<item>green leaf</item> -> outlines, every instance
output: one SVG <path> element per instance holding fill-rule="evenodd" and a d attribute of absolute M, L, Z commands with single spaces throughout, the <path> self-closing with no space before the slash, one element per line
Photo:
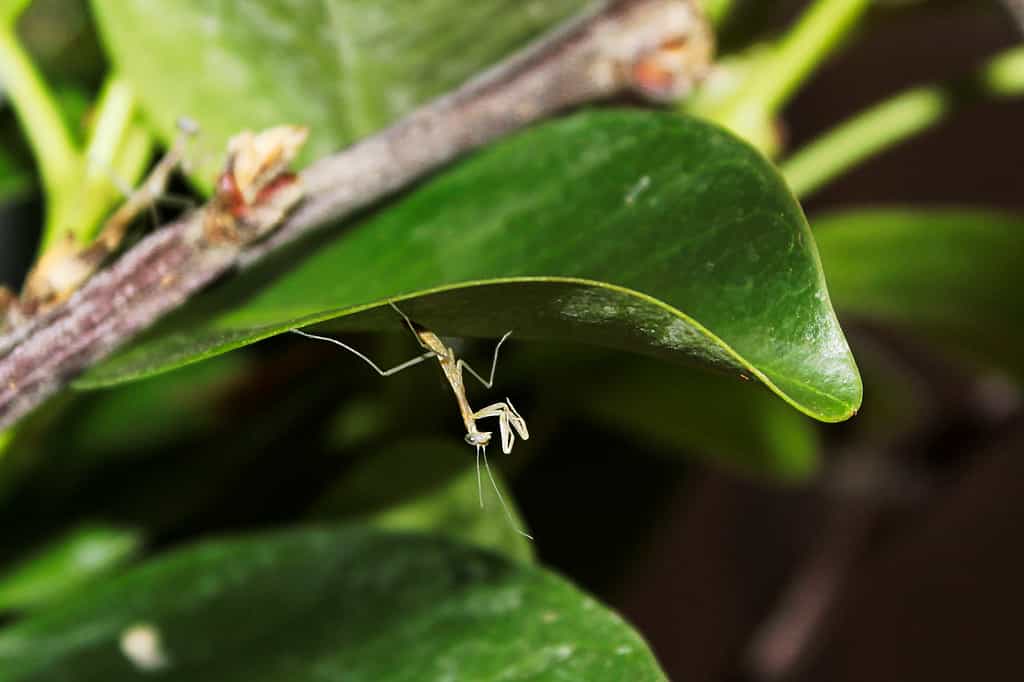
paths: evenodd
<path fill-rule="evenodd" d="M 387 533 L 358 527 L 332 530 L 301 530 L 205 543 L 161 558 L 0 631 L 0 682 L 137 680 L 140 670 L 119 649 L 119 639 L 129 632 L 149 634 L 153 648 L 130 647 L 138 663 L 166 663 L 159 680 L 300 682 L 317 680 L 374 681 L 555 679 L 642 682 L 666 679 L 643 641 L 622 620 L 561 579 L 545 571 L 437 537 Z"/>
<path fill-rule="evenodd" d="M 355 516 L 376 527 L 397 530 L 417 530 L 447 534 L 464 542 L 499 551 L 513 558 L 529 562 L 533 557 L 532 544 L 515 529 L 526 526 L 514 509 L 513 498 L 501 481 L 497 466 L 492 463 L 492 471 L 503 498 L 513 516 L 512 522 L 505 517 L 501 504 L 484 473 L 480 491 L 475 470 L 471 451 L 458 439 L 409 439 L 387 446 L 367 460 L 359 462 L 316 505 L 315 516 L 326 520 Z M 481 495 L 486 507 L 481 509 Z"/>
<path fill-rule="evenodd" d="M 834 301 L 844 315 L 889 324 L 921 333 L 987 364 L 997 363 L 1024 378 L 1024 365 L 1020 350 L 1024 345 L 1024 298 L 1017 293 L 1024 287 L 1024 275 L 1019 256 L 1024 217 L 973 210 L 906 209 L 852 210 L 815 219 L 815 235 L 828 273 Z"/>
<path fill-rule="evenodd" d="M 499 0 L 421 0 L 415 3 L 404 0 L 322 0 L 318 2 L 271 0 L 249 3 L 212 3 L 202 0 L 92 0 L 96 16 L 110 56 L 165 140 L 175 137 L 177 117 L 188 116 L 201 123 L 203 147 L 220 151 L 229 137 L 244 128 L 261 128 L 286 123 L 309 125 L 312 133 L 303 159 L 308 161 L 332 152 L 396 119 L 422 102 L 449 90 L 587 4 L 587 0 L 550 0 L 528 3 Z"/>
<path fill-rule="evenodd" d="M 138 532 L 107 526 L 84 526 L 67 533 L 46 545 L 27 558 L 0 573 L 0 611 L 31 608 L 64 596 L 132 558 L 140 548 L 141 536 Z"/>
<path fill-rule="evenodd" d="M 287 266 L 280 260 L 225 287 L 201 304 L 203 312 L 164 326 L 151 340 L 99 367 L 78 384 L 84 387 L 105 385 L 151 375 L 238 347 L 294 327 L 342 316 L 336 327 L 400 330 L 400 319 L 383 301 L 394 297 L 408 315 L 440 333 L 495 337 L 512 328 L 518 338 L 576 340 L 709 366 L 758 379 L 799 410 L 824 421 L 839 421 L 854 413 L 862 397 L 859 375 L 829 301 L 815 247 L 803 214 L 774 169 L 749 146 L 708 123 L 675 115 L 646 112 L 591 112 L 548 124 L 493 147 L 338 236 L 267 285 L 265 281 Z"/>

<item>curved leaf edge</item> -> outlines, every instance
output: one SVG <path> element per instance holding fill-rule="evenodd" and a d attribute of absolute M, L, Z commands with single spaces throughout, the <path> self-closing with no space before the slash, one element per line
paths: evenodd
<path fill-rule="evenodd" d="M 677 317 L 685 323 L 691 325 L 761 383 L 790 406 L 809 417 L 825 423 L 835 423 L 847 420 L 858 412 L 862 398 L 862 387 L 859 372 L 855 371 L 857 400 L 853 403 L 846 402 L 802 381 L 785 378 L 835 403 L 841 409 L 834 414 L 817 412 L 799 402 L 788 394 L 762 370 L 752 364 L 731 346 L 702 324 L 684 312 L 648 294 L 610 283 L 582 278 L 539 276 L 527 276 L 465 281 L 411 292 L 364 304 L 333 309 L 300 317 L 286 324 L 276 324 L 247 329 L 233 336 L 229 332 L 222 343 L 179 360 L 170 360 L 159 367 L 127 372 L 112 378 L 96 377 L 86 374 L 72 383 L 73 389 L 84 390 L 109 388 L 136 381 L 146 379 L 226 353 L 295 329 L 380 308 L 389 304 L 481 286 L 527 283 L 551 283 L 574 284 L 601 288 L 634 297 L 647 304 L 655 306 Z"/>

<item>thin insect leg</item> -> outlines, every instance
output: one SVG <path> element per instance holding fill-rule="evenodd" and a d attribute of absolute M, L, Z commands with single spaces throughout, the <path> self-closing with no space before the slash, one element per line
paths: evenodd
<path fill-rule="evenodd" d="M 512 331 L 508 331 L 497 343 L 494 350 L 489 380 L 485 380 L 467 363 L 463 360 L 458 360 L 457 365 L 460 369 L 465 369 L 483 385 L 488 389 L 492 388 L 494 380 L 499 352 L 500 348 L 507 338 L 511 335 Z"/>
<path fill-rule="evenodd" d="M 187 211 L 193 209 L 197 206 L 197 202 L 189 197 L 166 193 L 163 193 L 153 197 L 149 207 L 150 216 L 153 221 L 154 226 L 159 226 L 162 222 L 159 210 L 160 205 L 165 205 L 178 208 Z"/>
<path fill-rule="evenodd" d="M 167 204 L 165 205 L 174 206 L 186 209 L 191 209 L 197 207 L 197 202 L 190 197 L 167 193 L 166 193 L 154 198 L 154 203 Z"/>
<path fill-rule="evenodd" d="M 150 219 L 155 227 L 161 225 L 161 219 L 159 211 L 156 200 L 149 202 L 148 206 L 148 210 Z"/>
<path fill-rule="evenodd" d="M 120 195 L 126 200 L 132 195 L 135 190 L 130 183 L 126 182 L 121 176 L 111 169 L 103 167 L 101 170 Z"/>
<path fill-rule="evenodd" d="M 510 524 L 518 533 L 531 540 L 533 540 L 532 536 L 520 528 L 518 526 L 498 487 L 490 469 L 485 450 L 483 455 L 484 464 L 489 479 Z"/>
<path fill-rule="evenodd" d="M 104 245 L 110 253 L 119 246 L 130 223 L 144 210 L 149 210 L 153 215 L 155 223 L 159 225 L 159 217 L 156 213 L 155 200 L 165 191 L 171 175 L 178 166 L 181 160 L 183 142 L 179 140 L 171 148 L 157 163 L 138 189 L 134 190 L 122 205 L 104 224 L 95 241 Z"/>
<path fill-rule="evenodd" d="M 436 355 L 433 351 L 429 351 L 400 364 L 387 370 L 382 369 L 368 357 L 354 348 L 338 340 L 333 338 L 316 335 L 296 329 L 291 329 L 292 332 L 308 338 L 332 343 L 347 350 L 366 362 L 380 375 L 384 377 L 390 376 L 410 367 L 414 366 L 428 359 L 435 357 Z"/>
<path fill-rule="evenodd" d="M 430 350 L 430 347 L 426 345 L 417 332 L 415 326 L 409 317 L 404 312 L 400 310 L 394 302 L 389 300 L 388 303 L 402 318 L 419 345 L 424 348 Z"/>

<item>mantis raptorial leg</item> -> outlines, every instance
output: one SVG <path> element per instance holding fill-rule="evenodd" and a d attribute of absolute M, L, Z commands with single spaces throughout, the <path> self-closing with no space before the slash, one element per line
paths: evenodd
<path fill-rule="evenodd" d="M 500 348 L 512 332 L 507 332 L 497 343 L 494 351 L 489 379 L 485 379 L 463 360 L 457 357 L 453 348 L 445 345 L 435 333 L 413 322 L 393 302 L 389 302 L 403 320 L 425 352 L 420 355 L 387 370 L 382 369 L 368 357 L 351 346 L 333 338 L 316 335 L 296 329 L 289 330 L 308 338 L 332 343 L 354 354 L 368 364 L 381 376 L 390 376 L 432 358 L 437 359 L 444 375 L 452 389 L 466 429 L 465 441 L 475 447 L 478 490 L 481 507 L 483 507 L 483 496 L 480 464 L 481 458 L 489 479 L 510 524 L 521 534 L 532 539 L 530 535 L 517 526 L 491 472 L 486 455 L 486 449 L 493 433 L 477 429 L 477 420 L 493 417 L 498 417 L 502 451 L 507 454 L 511 452 L 517 433 L 524 441 L 530 437 L 524 418 L 515 410 L 510 400 L 494 403 L 476 411 L 472 410 L 466 395 L 463 371 L 467 371 L 488 389 L 493 385 Z"/>

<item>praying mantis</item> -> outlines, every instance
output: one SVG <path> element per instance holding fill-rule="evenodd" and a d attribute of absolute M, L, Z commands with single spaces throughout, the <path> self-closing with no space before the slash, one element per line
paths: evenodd
<path fill-rule="evenodd" d="M 488 477 L 509 521 L 518 532 L 528 538 L 533 538 L 517 526 L 491 472 L 486 455 L 486 447 L 490 444 L 493 432 L 480 430 L 476 424 L 480 420 L 497 416 L 502 452 L 510 454 L 517 434 L 525 441 L 530 437 L 525 420 L 514 407 L 510 399 L 492 404 L 474 411 L 467 400 L 464 378 L 465 370 L 489 390 L 493 385 L 499 351 L 512 332 L 506 332 L 495 346 L 489 378 L 485 379 L 462 359 L 457 357 L 453 348 L 445 345 L 435 333 L 415 323 L 390 300 L 389 305 L 400 315 L 424 352 L 413 358 L 387 370 L 381 368 L 368 357 L 354 348 L 336 339 L 317 335 L 297 329 L 289 331 L 311 339 L 332 343 L 352 353 L 367 363 L 382 377 L 387 377 L 431 359 L 436 359 L 455 396 L 459 411 L 466 430 L 465 442 L 475 448 L 478 491 L 481 507 L 483 507 L 483 495 L 480 463 L 482 459 Z"/>

